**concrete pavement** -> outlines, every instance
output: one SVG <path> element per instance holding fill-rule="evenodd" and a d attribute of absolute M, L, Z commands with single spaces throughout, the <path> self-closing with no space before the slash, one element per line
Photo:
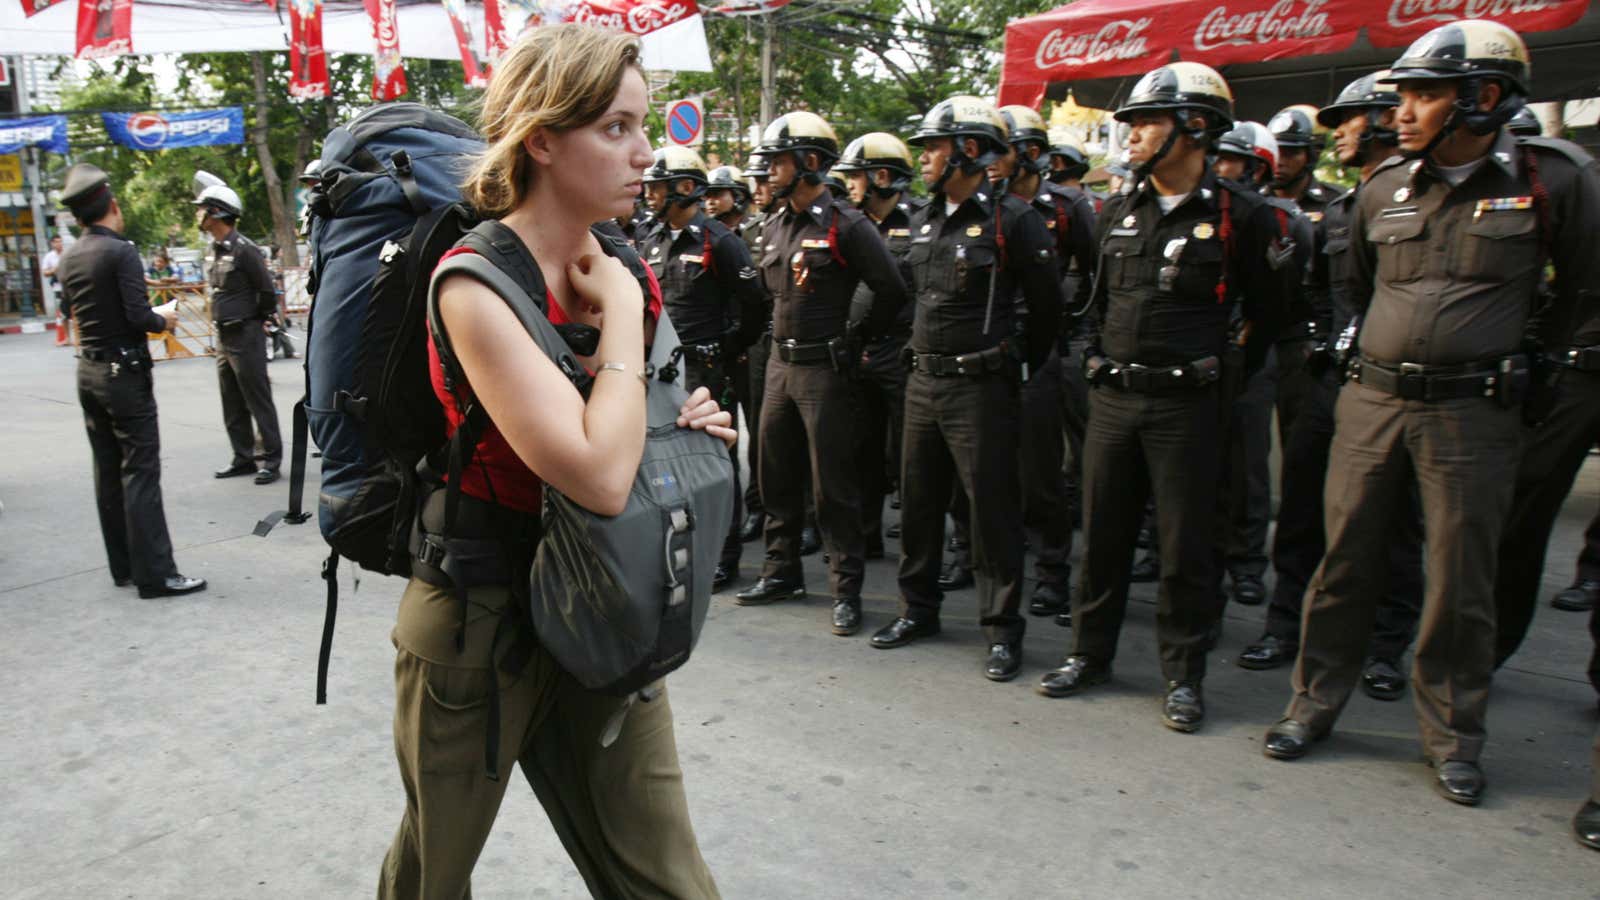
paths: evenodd
<path fill-rule="evenodd" d="M 1549 609 L 1547 595 L 1569 583 L 1582 530 L 1600 498 L 1600 465 L 1592 460 L 1562 513 L 1531 638 L 1495 684 L 1484 806 L 1464 809 L 1435 797 L 1420 759 L 1411 704 L 1354 699 L 1336 735 L 1305 760 L 1286 764 L 1261 757 L 1260 737 L 1287 700 L 1287 671 L 1245 672 L 1230 661 L 1259 630 L 1262 610 L 1233 607 L 1206 686 L 1211 715 L 1202 733 L 1183 736 L 1161 727 L 1151 585 L 1137 585 L 1112 683 L 1078 699 L 1043 700 L 1032 686 L 1067 648 L 1068 631 L 1031 619 L 1022 678 L 1001 686 L 980 677 L 983 642 L 970 589 L 949 598 L 942 637 L 889 652 L 871 650 L 865 637 L 895 614 L 893 560 L 868 564 L 865 630 L 849 640 L 827 634 L 827 599 L 744 610 L 719 595 L 696 658 L 670 682 L 688 794 L 704 852 L 727 898 L 1387 897 L 1600 897 L 1600 855 L 1573 842 L 1568 821 L 1588 790 L 1596 695 L 1583 676 L 1590 645 L 1585 616 Z M 72 357 L 47 335 L 0 336 L 0 597 L 8 709 L 0 729 L 0 897 L 368 897 L 403 804 L 390 735 L 393 651 L 388 639 L 401 582 L 344 571 L 328 706 L 311 702 L 325 590 L 317 572 L 325 550 L 313 523 L 252 537 L 255 520 L 284 503 L 284 482 L 265 488 L 209 475 L 229 457 L 211 360 L 158 363 L 166 508 L 181 571 L 211 580 L 206 594 L 150 601 L 110 584 L 93 510 L 89 452 L 75 398 Z M 582 897 L 587 894 L 530 791 L 513 785 L 476 871 L 475 897 Z M 298 360 L 270 365 L 284 431 L 302 383 Z M 826 586 L 819 556 L 805 563 L 813 590 Z M 746 546 L 744 576 L 754 577 L 760 550 Z"/>

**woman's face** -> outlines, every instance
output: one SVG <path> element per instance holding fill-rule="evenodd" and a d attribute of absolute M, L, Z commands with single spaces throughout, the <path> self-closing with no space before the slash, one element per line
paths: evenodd
<path fill-rule="evenodd" d="M 549 133 L 550 164 L 540 176 L 551 178 L 564 201 L 585 211 L 584 220 L 593 221 L 631 215 L 642 185 L 642 173 L 652 163 L 652 147 L 643 127 L 648 108 L 647 89 L 642 75 L 635 69 L 628 68 L 611 106 L 595 121 L 571 130 Z"/>

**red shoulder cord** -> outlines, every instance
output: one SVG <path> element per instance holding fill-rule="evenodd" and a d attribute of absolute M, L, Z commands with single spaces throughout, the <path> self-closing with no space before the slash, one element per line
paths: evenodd
<path fill-rule="evenodd" d="M 1002 270 L 1008 267 L 1008 257 L 1005 238 L 1002 225 L 1003 197 L 996 197 L 995 238 L 998 254 L 998 265 Z"/>
<path fill-rule="evenodd" d="M 704 270 L 716 275 L 716 265 L 712 247 L 711 234 L 709 228 L 704 228 L 704 241 L 702 251 L 702 266 Z"/>
<path fill-rule="evenodd" d="M 1221 212 L 1219 230 L 1224 252 L 1219 280 L 1216 286 L 1217 301 L 1220 306 L 1226 301 L 1229 263 L 1233 248 L 1233 232 L 1230 213 L 1231 199 L 1229 191 L 1219 187 Z"/>
<path fill-rule="evenodd" d="M 1052 201 L 1055 205 L 1057 233 L 1057 249 L 1064 259 L 1066 255 L 1065 249 L 1069 240 L 1068 235 L 1070 221 L 1064 198 L 1052 195 Z"/>
<path fill-rule="evenodd" d="M 1552 226 L 1549 214 L 1549 198 L 1547 190 L 1540 177 L 1536 156 L 1531 147 L 1524 144 L 1521 148 L 1530 179 L 1535 208 L 1540 228 L 1541 258 L 1540 262 L 1541 276 L 1545 261 L 1549 258 L 1553 243 Z"/>
<path fill-rule="evenodd" d="M 831 256 L 835 263 L 842 267 L 848 266 L 839 248 L 838 235 L 839 235 L 838 222 L 840 214 L 838 207 L 834 206 L 833 213 L 827 235 L 828 248 Z"/>

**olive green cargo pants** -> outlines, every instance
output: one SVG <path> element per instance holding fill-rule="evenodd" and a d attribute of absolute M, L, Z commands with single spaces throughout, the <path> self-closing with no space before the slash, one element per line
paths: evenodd
<path fill-rule="evenodd" d="M 517 677 L 500 673 L 499 781 L 485 776 L 485 740 L 491 672 L 489 661 L 494 631 L 509 593 L 505 588 L 473 588 L 464 651 L 457 653 L 454 642 L 459 613 L 453 598 L 441 589 L 412 578 L 403 597 L 393 639 L 397 648 L 394 738 L 406 799 L 404 816 L 382 867 L 378 898 L 470 899 L 470 876 L 497 813 L 513 766 L 519 764 L 593 896 L 602 898 L 714 898 L 719 896 L 692 829 L 675 744 L 671 712 L 665 690 L 651 702 L 634 703 L 614 744 L 601 748 L 600 736 L 622 700 L 584 690 L 540 650 Z M 528 889 L 549 876 L 527 872 Z"/>

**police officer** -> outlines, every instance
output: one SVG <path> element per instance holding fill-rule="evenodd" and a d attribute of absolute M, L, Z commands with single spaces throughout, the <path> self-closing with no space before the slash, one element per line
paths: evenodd
<path fill-rule="evenodd" d="M 1063 374 L 1064 358 L 1071 356 L 1070 340 L 1078 321 L 1064 316 L 1059 326 L 1057 344 L 1044 364 L 1031 373 L 1022 393 L 1022 431 L 1019 442 L 1024 532 L 1034 552 L 1037 583 L 1029 603 L 1029 612 L 1040 617 L 1068 612 L 1072 539 L 1072 504 L 1065 477 L 1067 382 Z M 1093 270 L 1095 214 L 1091 203 L 1080 188 L 1062 186 L 1044 179 L 1050 165 L 1048 134 L 1043 119 L 1030 107 L 1014 105 L 998 109 L 1008 128 L 1009 152 L 990 167 L 989 173 L 997 191 L 1006 190 L 1034 206 L 1054 238 L 1054 247 L 1063 275 L 1065 312 L 1086 308 L 1091 283 L 1070 274 Z"/>
<path fill-rule="evenodd" d="M 737 168 L 732 166 L 719 166 L 708 173 L 704 201 L 705 213 L 737 235 L 746 219 L 751 197 L 748 183 Z"/>
<path fill-rule="evenodd" d="M 856 375 L 857 407 L 856 414 L 857 470 L 860 474 L 865 552 L 867 560 L 884 556 L 883 510 L 886 497 L 894 490 L 899 478 L 906 370 L 900 354 L 910 336 L 914 304 L 902 304 L 888 332 L 864 346 Z M 913 173 L 911 150 L 896 136 L 883 132 L 871 132 L 851 141 L 832 170 L 844 178 L 853 204 L 875 223 L 890 251 L 902 265 L 911 242 L 911 217 L 928 203 L 907 193 Z M 864 316 L 875 299 L 869 286 L 860 284 L 853 299 L 853 318 Z M 909 270 L 901 270 L 909 282 Z"/>
<path fill-rule="evenodd" d="M 1268 731 L 1263 750 L 1271 757 L 1295 759 L 1330 732 L 1357 679 L 1385 565 L 1389 525 L 1407 483 L 1419 486 L 1426 528 L 1426 583 L 1412 678 L 1425 757 L 1435 766 L 1434 788 L 1448 800 L 1477 804 L 1486 784 L 1478 761 L 1485 739 L 1485 715 L 1495 651 L 1494 589 L 1499 545 L 1515 488 L 1525 399 L 1541 397 L 1523 337 L 1532 321 L 1535 347 L 1554 358 L 1571 348 L 1574 313 L 1600 273 L 1600 182 L 1588 157 L 1560 142 L 1519 143 L 1504 127 L 1528 94 L 1530 73 L 1525 43 L 1513 30 L 1486 20 L 1465 20 L 1435 28 L 1410 46 L 1389 74 L 1400 96 L 1396 125 L 1403 157 L 1377 169 L 1363 188 L 1353 210 L 1351 303 L 1362 316 L 1350 383 L 1339 394 L 1327 485 L 1327 551 L 1307 591 L 1293 695 L 1283 719 Z M 1557 271 L 1551 298 L 1534 318 L 1547 259 Z"/>
<path fill-rule="evenodd" d="M 992 193 L 986 168 L 1008 152 L 1006 125 L 994 106 L 971 96 L 954 96 L 932 107 L 908 143 L 921 147 L 921 172 L 933 201 L 912 218 L 908 260 L 915 278 L 916 307 L 910 344 L 902 461 L 902 554 L 899 573 L 902 613 L 872 637 L 874 647 L 894 648 L 939 632 L 942 592 L 937 582 L 943 537 L 943 516 L 957 478 L 968 500 L 980 619 L 989 647 L 983 674 L 992 681 L 1008 681 L 1020 671 L 1025 623 L 1020 614 L 1023 580 L 1021 502 L 1016 443 L 1021 427 L 1021 384 L 1050 357 L 1063 305 L 1053 240 L 1040 215 L 1025 201 L 1008 193 Z"/>
<path fill-rule="evenodd" d="M 1081 148 L 1071 143 L 1060 142 L 1051 145 L 1049 149 L 1049 169 L 1046 176 L 1051 183 L 1067 187 L 1076 187 L 1081 189 L 1082 179 L 1089 171 L 1089 159 Z"/>
<path fill-rule="evenodd" d="M 704 163 L 694 149 L 672 146 L 655 150 L 654 161 L 642 177 L 649 207 L 657 211 L 658 223 L 639 243 L 640 255 L 654 271 L 681 346 L 673 352 L 685 362 L 685 384 L 690 391 L 705 385 L 726 409 L 735 405 L 731 393 L 737 368 L 736 361 L 756 336 L 747 332 L 763 315 L 764 297 L 745 244 L 726 227 L 707 216 L 700 206 L 710 180 Z M 713 577 L 713 590 L 723 590 L 737 575 L 741 551 L 737 498 L 732 523 Z M 737 448 L 729 447 L 736 475 L 735 494 L 739 494 Z"/>
<path fill-rule="evenodd" d="M 1304 592 L 1325 550 L 1323 493 L 1334 426 L 1334 406 L 1342 379 L 1347 344 L 1325 338 L 1309 359 L 1306 374 L 1313 379 L 1283 446 L 1282 487 L 1272 555 L 1276 578 L 1262 636 L 1243 650 L 1236 663 L 1249 670 L 1273 669 L 1293 662 L 1298 650 Z M 1385 598 L 1378 604 L 1368 658 L 1362 673 L 1362 689 L 1375 699 L 1394 700 L 1402 696 L 1406 682 L 1398 663 L 1412 639 L 1421 603 L 1421 514 L 1415 489 L 1406 491 L 1389 527 L 1388 576 Z M 1400 102 L 1392 85 L 1378 81 L 1382 73 L 1372 73 L 1347 84 L 1334 102 L 1317 113 L 1319 123 L 1333 129 L 1336 158 L 1342 166 L 1358 168 L 1363 185 L 1382 162 L 1399 152 L 1393 112 Z M 1319 320 L 1319 333 L 1335 336 L 1354 332 L 1348 289 L 1351 215 L 1360 187 L 1336 198 L 1323 209 L 1329 292 L 1329 320 Z"/>
<path fill-rule="evenodd" d="M 212 238 L 214 258 L 209 274 L 212 314 L 218 338 L 217 363 L 224 422 L 234 454 L 230 464 L 214 473 L 218 479 L 254 473 L 255 484 L 268 484 L 278 480 L 282 449 L 278 420 L 267 371 L 265 322 L 277 312 L 276 292 L 261 249 L 235 230 L 243 206 L 236 192 L 208 172 L 197 171 L 193 181 L 199 229 Z M 259 431 L 259 453 L 254 431 Z"/>
<path fill-rule="evenodd" d="M 1179 62 L 1146 73 L 1114 116 L 1132 127 L 1127 141 L 1134 175 L 1130 188 L 1107 201 L 1099 220 L 1100 255 L 1089 317 L 1088 375 L 1091 407 L 1084 465 L 1086 547 L 1081 591 L 1072 599 L 1074 645 L 1060 668 L 1045 675 L 1038 689 L 1047 696 L 1069 696 L 1108 679 L 1127 602 L 1129 570 L 1146 495 L 1155 494 L 1161 565 L 1157 629 L 1163 673 L 1168 683 L 1162 722 L 1180 732 L 1198 729 L 1206 713 L 1201 689 L 1206 653 L 1222 611 L 1214 581 L 1213 532 L 1227 397 L 1223 393 L 1224 367 L 1258 368 L 1282 320 L 1280 301 L 1296 277 L 1290 248 L 1283 246 L 1276 214 L 1259 195 L 1235 182 L 1220 179 L 1207 167 L 1207 152 L 1232 123 L 1232 95 L 1220 75 L 1202 64 Z"/>
<path fill-rule="evenodd" d="M 899 266 L 875 226 L 862 212 L 830 195 L 823 179 L 841 150 L 832 127 L 816 114 L 801 111 L 783 114 L 767 126 L 757 152 L 767 158 L 773 195 L 780 203 L 765 228 L 759 270 L 773 301 L 773 353 L 769 361 L 760 421 L 761 437 L 760 481 L 767 515 L 765 565 L 759 582 L 735 596 L 740 605 L 763 604 L 805 594 L 799 554 L 804 512 L 803 480 L 809 468 L 818 521 L 829 556 L 833 633 L 848 636 L 861 627 L 860 596 L 864 566 L 859 485 L 855 470 L 850 377 L 863 340 L 885 335 L 907 294 Z M 873 290 L 874 300 L 859 329 L 849 327 L 851 299 L 861 281 Z"/>
<path fill-rule="evenodd" d="M 193 593 L 205 589 L 206 581 L 181 575 L 174 562 L 160 487 L 159 426 L 146 333 L 171 331 L 176 325 L 176 313 L 157 314 L 149 304 L 142 264 L 135 246 L 121 236 L 125 219 L 104 172 L 91 164 L 77 164 L 68 169 L 60 199 L 87 231 L 63 255 L 57 270 L 63 311 L 75 321 L 79 336 L 78 397 L 94 459 L 94 486 L 101 529 L 113 580 L 118 586 L 137 585 L 140 597 L 147 598 Z"/>
<path fill-rule="evenodd" d="M 748 441 L 746 455 L 752 473 L 744 495 L 746 517 L 741 526 L 740 538 L 742 542 L 754 541 L 764 535 L 766 517 L 757 474 L 760 457 L 760 434 L 758 425 L 765 384 L 765 374 L 771 350 L 771 295 L 765 293 L 765 285 L 758 280 L 765 294 L 760 320 L 763 330 L 745 353 L 745 380 L 738 401 L 743 413 Z M 740 174 L 749 186 L 751 209 L 737 231 L 745 243 L 753 261 L 761 258 L 764 227 L 774 205 L 765 157 L 753 154 Z"/>

